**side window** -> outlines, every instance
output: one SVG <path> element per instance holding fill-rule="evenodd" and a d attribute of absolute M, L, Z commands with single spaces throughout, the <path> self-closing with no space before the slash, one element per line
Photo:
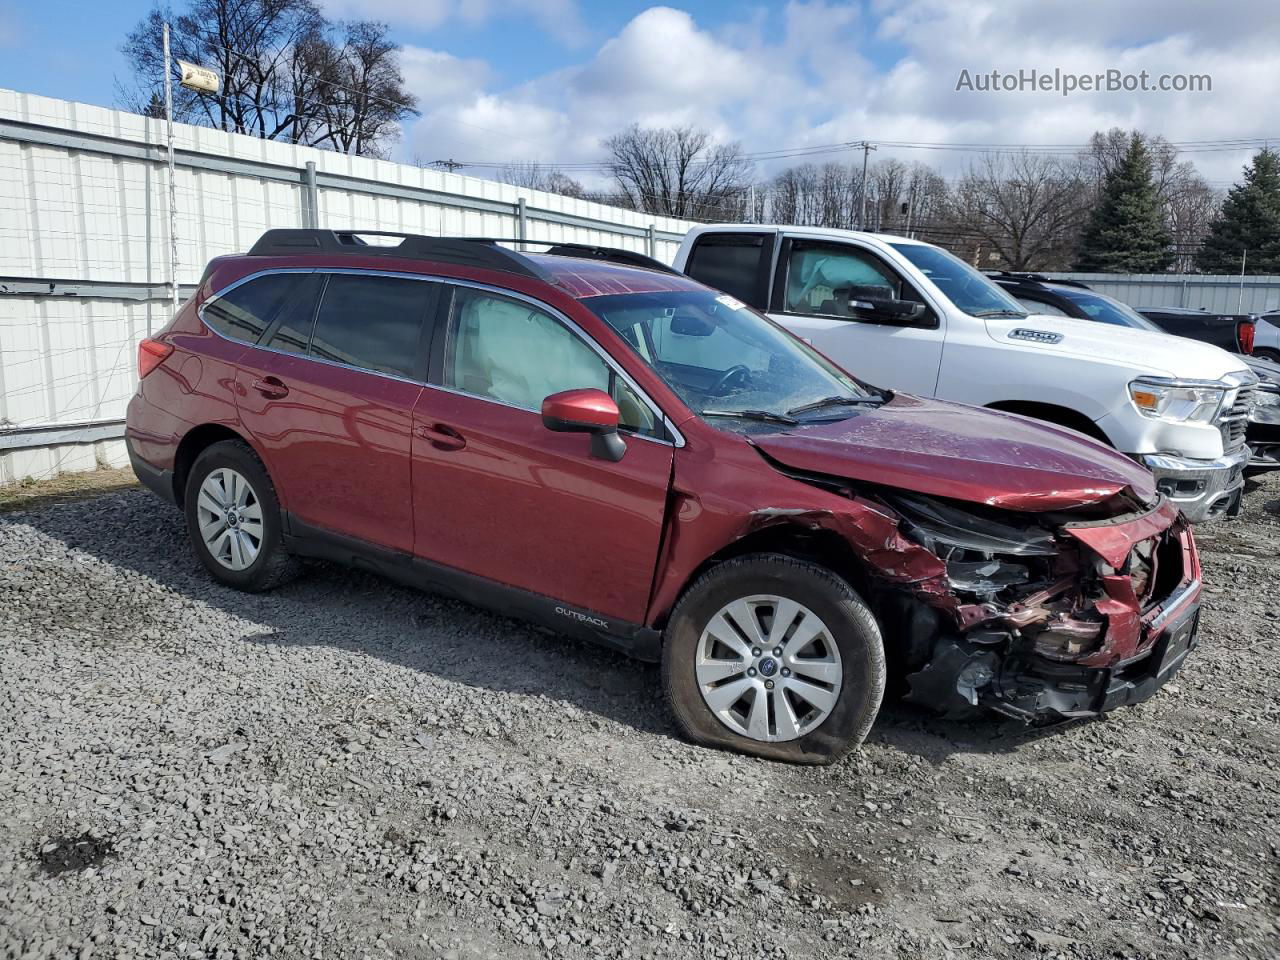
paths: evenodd
<path fill-rule="evenodd" d="M 787 313 L 856 319 L 856 308 L 852 303 L 860 298 L 895 299 L 920 299 L 871 253 L 849 245 L 823 244 L 793 241 L 788 258 L 784 304 Z"/>
<path fill-rule="evenodd" d="M 763 310 L 766 306 L 761 295 L 767 284 L 761 273 L 769 268 L 764 258 L 767 248 L 765 234 L 709 234 L 697 240 L 686 266 L 687 274 L 700 282 L 729 294 L 745 303 Z"/>
<path fill-rule="evenodd" d="M 333 274 L 328 277 L 310 341 L 310 356 L 372 371 L 411 378 L 421 377 L 421 333 L 433 284 L 420 280 L 356 274 Z"/>
<path fill-rule="evenodd" d="M 282 352 L 303 355 L 307 353 L 319 297 L 325 278 L 323 274 L 310 274 L 305 277 L 300 284 L 291 291 L 287 302 L 279 311 L 274 324 L 269 330 L 263 345 L 268 348 Z"/>
<path fill-rule="evenodd" d="M 243 283 L 203 306 L 202 315 L 205 323 L 224 336 L 256 344 L 305 274 L 281 273 L 261 276 Z"/>
<path fill-rule="evenodd" d="M 593 387 L 610 392 L 619 406 L 621 427 L 650 435 L 657 429 L 652 411 L 590 346 L 551 315 L 527 303 L 464 288 L 456 288 L 444 374 L 445 386 L 538 412 L 545 397 L 564 390 Z"/>
<path fill-rule="evenodd" d="M 1067 312 L 1050 303 L 1015 296 L 1019 304 L 1030 313 L 1035 314 L 1055 316 L 1070 316 Z"/>

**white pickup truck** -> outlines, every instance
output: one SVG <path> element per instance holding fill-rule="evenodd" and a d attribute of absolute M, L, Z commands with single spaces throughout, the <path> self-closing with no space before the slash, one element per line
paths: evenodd
<path fill-rule="evenodd" d="M 1235 511 L 1249 454 L 1243 437 L 1256 378 L 1240 359 L 1214 346 L 1144 330 L 1120 328 L 1061 316 L 1033 315 L 981 273 L 939 247 L 910 239 L 822 228 L 733 224 L 696 227 L 685 238 L 675 260 L 675 268 L 770 315 L 861 379 L 879 386 L 1028 415 L 1087 433 L 1144 463 L 1154 473 L 1159 487 L 1195 522 Z"/>

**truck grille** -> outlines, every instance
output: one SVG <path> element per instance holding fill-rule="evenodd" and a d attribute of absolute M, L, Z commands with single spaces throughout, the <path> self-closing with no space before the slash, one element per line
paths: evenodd
<path fill-rule="evenodd" d="M 1234 403 L 1218 418 L 1223 440 L 1224 453 L 1229 455 L 1238 451 L 1244 446 L 1254 387 L 1246 384 L 1238 389 Z"/>

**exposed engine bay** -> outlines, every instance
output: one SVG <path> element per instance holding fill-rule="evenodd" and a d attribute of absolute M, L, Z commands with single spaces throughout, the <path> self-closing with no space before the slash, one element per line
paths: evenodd
<path fill-rule="evenodd" d="M 880 621 L 890 662 L 907 684 L 907 699 L 946 712 L 981 706 L 1036 724 L 1090 715 L 1146 699 L 1174 673 L 1196 643 L 1200 573 L 1192 535 L 1175 505 L 1161 497 L 1146 505 L 1128 490 L 1084 507 L 1053 512 L 1021 511 L 898 491 L 855 492 L 847 482 L 790 472 L 793 477 L 843 493 L 856 507 L 853 516 L 823 518 L 822 526 L 836 525 L 874 574 L 871 599 Z"/>

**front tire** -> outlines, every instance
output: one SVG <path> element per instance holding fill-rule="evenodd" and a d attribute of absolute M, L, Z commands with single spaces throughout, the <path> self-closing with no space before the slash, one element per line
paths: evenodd
<path fill-rule="evenodd" d="M 828 764 L 840 759 L 865 739 L 878 712 L 884 690 L 886 670 L 882 636 L 873 614 L 848 583 L 820 565 L 779 554 L 754 554 L 723 562 L 698 579 L 678 602 L 666 631 L 662 664 L 663 681 L 668 703 L 683 733 L 696 743 L 795 763 Z"/>
<path fill-rule="evenodd" d="M 281 512 L 273 484 L 257 455 L 243 441 L 227 440 L 210 445 L 198 455 L 188 475 L 184 503 L 188 532 L 196 555 L 217 581 L 251 593 L 270 589 L 296 576 L 300 565 L 283 547 Z"/>

